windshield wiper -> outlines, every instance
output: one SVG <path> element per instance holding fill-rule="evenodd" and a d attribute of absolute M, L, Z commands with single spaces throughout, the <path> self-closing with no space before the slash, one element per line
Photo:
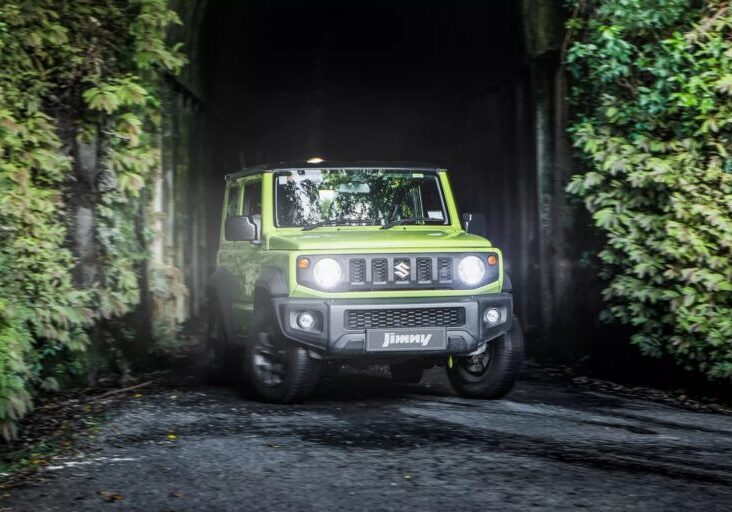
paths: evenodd
<path fill-rule="evenodd" d="M 388 229 L 395 226 L 410 223 L 422 222 L 429 223 L 438 223 L 442 224 L 445 222 L 441 219 L 419 216 L 414 216 L 390 221 L 381 227 L 381 229 Z"/>
<path fill-rule="evenodd" d="M 305 231 L 327 226 L 336 226 L 354 224 L 373 224 L 373 221 L 370 219 L 353 219 L 343 218 L 341 219 L 332 219 L 326 220 L 311 224 L 308 224 L 302 227 L 302 230 Z"/>

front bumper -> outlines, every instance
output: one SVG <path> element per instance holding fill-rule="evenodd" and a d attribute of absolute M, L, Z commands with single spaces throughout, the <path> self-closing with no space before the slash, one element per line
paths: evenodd
<path fill-rule="evenodd" d="M 512 311 L 512 295 L 508 293 L 491 294 L 451 298 L 339 299 L 317 299 L 275 298 L 273 303 L 281 332 L 290 340 L 317 351 L 322 356 L 335 358 L 346 357 L 374 356 L 381 358 L 393 356 L 431 356 L 462 355 L 477 351 L 487 342 L 505 333 L 511 327 Z M 366 348 L 366 330 L 364 326 L 354 327 L 353 323 L 347 322 L 347 312 L 354 310 L 368 314 L 376 310 L 391 318 L 390 312 L 397 310 L 402 314 L 402 320 L 397 320 L 395 325 L 378 325 L 379 329 L 396 329 L 407 326 L 399 325 L 405 316 L 411 319 L 428 317 L 431 310 L 460 309 L 460 320 L 444 327 L 447 341 L 445 350 L 419 351 L 411 348 L 407 351 L 391 350 L 384 352 L 369 352 Z M 483 320 L 483 312 L 489 307 L 498 308 L 502 317 L 498 324 L 489 327 Z M 317 320 L 311 329 L 302 329 L 297 322 L 297 316 L 304 311 L 311 312 Z M 408 325 L 414 329 L 434 327 L 428 324 Z M 422 314 L 415 317 L 411 313 Z"/>

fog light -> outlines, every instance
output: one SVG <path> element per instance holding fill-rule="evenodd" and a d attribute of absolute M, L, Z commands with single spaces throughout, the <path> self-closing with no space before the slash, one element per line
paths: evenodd
<path fill-rule="evenodd" d="M 499 310 L 494 308 L 489 308 L 484 311 L 483 320 L 488 324 L 493 325 L 499 322 L 501 318 L 501 314 Z"/>
<path fill-rule="evenodd" d="M 315 323 L 315 319 L 312 313 L 308 312 L 303 312 L 298 315 L 297 320 L 298 325 L 303 329 L 308 330 L 312 328 Z"/>

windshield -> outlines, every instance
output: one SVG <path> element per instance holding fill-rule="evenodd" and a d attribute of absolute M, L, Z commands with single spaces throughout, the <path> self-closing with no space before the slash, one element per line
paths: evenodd
<path fill-rule="evenodd" d="M 305 170 L 279 171 L 275 174 L 277 225 L 281 227 L 304 227 L 318 225 L 375 225 L 386 226 L 393 222 L 421 224 L 448 224 L 448 219 L 437 174 L 433 172 L 404 171 L 398 172 L 374 169 L 353 170 L 325 169 L 303 169 Z"/>

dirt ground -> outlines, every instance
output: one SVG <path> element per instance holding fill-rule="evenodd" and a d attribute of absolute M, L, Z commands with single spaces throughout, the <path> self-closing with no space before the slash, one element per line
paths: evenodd
<path fill-rule="evenodd" d="M 29 511 L 86 511 L 111 510 L 170 511 L 289 510 L 495 510 L 559 509 L 620 510 L 732 510 L 732 416 L 723 411 L 705 412 L 613 391 L 601 391 L 535 373 L 522 380 L 506 399 L 499 401 L 473 401 L 454 396 L 441 369 L 433 369 L 419 386 L 397 385 L 378 372 L 328 376 L 312 400 L 300 406 L 279 406 L 246 400 L 236 389 L 207 387 L 195 378 L 181 378 L 132 391 L 109 411 L 107 420 L 75 441 L 72 448 L 49 459 L 38 472 L 5 491 L 0 510 Z"/>

